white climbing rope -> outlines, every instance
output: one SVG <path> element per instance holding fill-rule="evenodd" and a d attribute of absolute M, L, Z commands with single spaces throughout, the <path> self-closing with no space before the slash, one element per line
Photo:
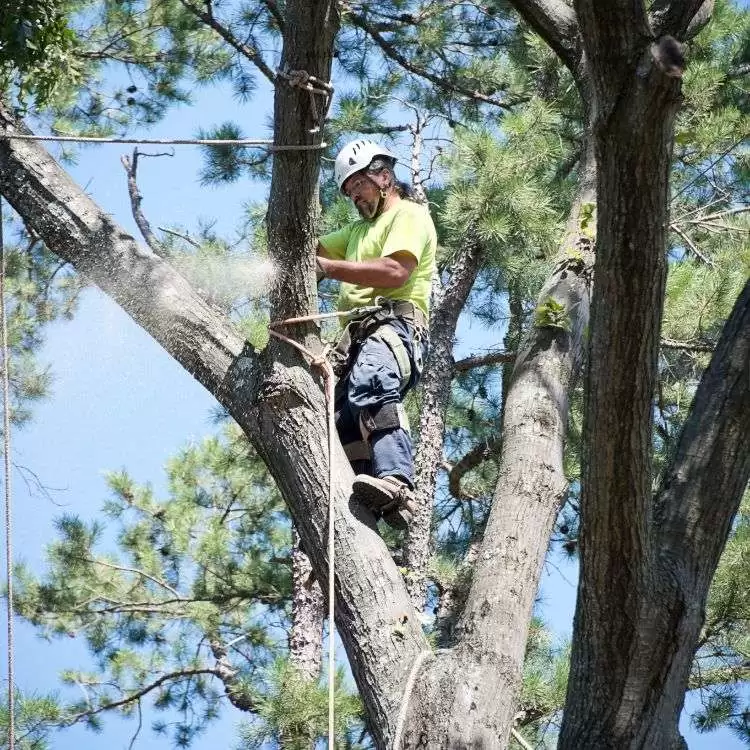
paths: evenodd
<path fill-rule="evenodd" d="M 412 692 L 419 672 L 424 664 L 429 658 L 433 658 L 442 653 L 449 653 L 451 649 L 439 649 L 435 650 L 424 650 L 419 653 L 415 659 L 409 674 L 402 698 L 396 727 L 391 745 L 391 750 L 401 750 L 401 745 L 403 741 L 403 735 L 407 713 Z M 533 750 L 530 746 L 515 728 L 511 728 L 511 735 L 524 750 Z"/>
<path fill-rule="evenodd" d="M 7 669 L 8 691 L 8 750 L 15 750 L 15 700 L 14 653 L 13 592 L 12 567 L 13 556 L 12 549 L 12 517 L 10 447 L 9 349 L 5 293 L 5 252 L 3 230 L 2 198 L 0 196 L 0 319 L 2 358 L 3 421 L 5 518 L 7 608 Z"/>
<path fill-rule="evenodd" d="M 414 661 L 410 672 L 407 681 L 402 698 L 393 741 L 391 745 L 392 750 L 398 750 L 401 746 L 406 717 L 411 696 L 416 680 L 418 674 L 424 662 L 429 658 L 433 657 L 438 653 L 444 652 L 447 650 L 430 651 L 432 650 L 423 650 L 417 656 Z"/>
<path fill-rule="evenodd" d="M 328 657 L 328 688 L 329 714 L 328 718 L 329 732 L 328 746 L 330 750 L 335 750 L 334 744 L 335 734 L 335 651 L 334 634 L 335 624 L 334 620 L 335 600 L 335 551 L 333 485 L 333 446 L 335 430 L 334 411 L 334 374 L 331 366 L 323 354 L 321 367 L 323 368 L 326 388 L 326 400 L 328 439 L 328 464 L 329 468 L 328 481 L 328 607 L 329 614 L 328 635 L 329 640 Z"/>

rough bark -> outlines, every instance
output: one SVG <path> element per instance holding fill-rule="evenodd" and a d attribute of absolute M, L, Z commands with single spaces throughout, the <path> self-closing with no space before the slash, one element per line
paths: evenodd
<path fill-rule="evenodd" d="M 588 312 L 587 268 L 569 257 L 541 293 L 567 303 L 571 331 L 534 328 L 515 365 L 505 407 L 500 479 L 466 605 L 451 648 L 423 659 L 428 647 L 406 588 L 368 513 L 350 500 L 352 474 L 338 442 L 334 450 L 334 485 L 327 485 L 325 404 L 319 383 L 294 350 L 278 343 L 258 354 L 245 345 L 223 315 L 201 299 L 169 264 L 140 247 L 80 190 L 38 144 L 1 141 L 0 191 L 53 251 L 109 294 L 230 411 L 264 458 L 286 500 L 319 581 L 327 578 L 326 526 L 329 493 L 336 513 L 336 622 L 367 710 L 378 749 L 392 745 L 403 704 L 408 706 L 403 747 L 505 749 L 515 710 L 528 624 L 544 553 L 564 485 L 561 463 L 569 386 L 581 357 Z M 574 26 L 567 4 L 520 0 L 515 5 L 550 42 L 582 82 L 582 64 L 591 70 L 589 100 L 599 166 L 597 285 L 594 299 L 586 431 L 581 578 L 568 702 L 560 748 L 673 748 L 681 745 L 676 724 L 709 583 L 748 475 L 748 290 L 739 301 L 697 395 L 674 462 L 655 505 L 649 495 L 651 405 L 664 278 L 667 178 L 673 119 L 679 86 L 653 54 L 653 30 L 641 4 L 577 0 Z M 271 294 L 274 318 L 309 311 L 315 305 L 312 266 L 319 154 L 276 155 L 269 213 L 270 249 L 280 274 Z M 336 22 L 333 0 L 289 0 L 285 6 L 283 66 L 328 79 Z M 279 80 L 275 108 L 276 137 L 280 143 L 315 143 L 309 95 Z M 662 14 L 671 29 L 691 28 L 693 1 Z M 21 127 L 0 107 L 0 131 Z M 412 695 L 407 694 L 408 679 L 421 663 Z M 583 168 L 582 189 L 590 192 L 589 172 Z M 311 328 L 298 334 L 314 344 Z"/>
<path fill-rule="evenodd" d="M 326 607 L 324 595 L 315 577 L 311 564 L 301 545 L 299 535 L 294 528 L 292 534 L 292 622 L 289 640 L 289 659 L 299 672 L 310 680 L 317 681 L 320 677 L 322 665 L 323 624 Z"/>
<path fill-rule="evenodd" d="M 552 297 L 564 304 L 570 315 L 570 331 L 532 327 L 516 361 L 503 415 L 503 440 L 499 470 L 499 480 L 464 610 L 456 626 L 454 647 L 440 653 L 424 667 L 418 690 L 413 694 L 404 748 L 506 748 L 517 704 L 527 633 L 541 568 L 556 513 L 567 487 L 562 460 L 568 409 L 568 391 L 582 361 L 584 333 L 587 326 L 591 257 L 585 237 L 581 246 L 585 261 L 573 261 L 567 257 L 572 237 L 566 237 L 561 260 L 539 295 L 540 302 Z M 577 202 L 590 201 L 594 185 L 582 181 Z M 593 176 L 593 165 L 583 174 Z"/>
<path fill-rule="evenodd" d="M 719 555 L 696 554 L 711 569 L 702 576 L 678 563 L 684 554 L 667 519 L 683 499 L 681 492 L 665 505 L 657 527 L 651 495 L 652 407 L 666 275 L 666 228 L 668 224 L 668 184 L 675 114 L 679 103 L 678 69 L 666 64 L 641 6 L 625 3 L 582 2 L 576 4 L 592 81 L 592 112 L 599 170 L 596 285 L 594 290 L 584 433 L 580 547 L 581 565 L 567 701 L 560 740 L 561 749 L 683 747 L 677 724 L 702 616 L 702 605 Z M 729 530 L 705 517 L 691 522 L 707 536 L 717 532 L 719 552 Z M 742 482 L 742 470 L 725 453 L 714 468 L 718 474 Z M 740 498 L 729 493 L 725 505 L 736 508 Z M 682 14 L 689 4 L 675 4 L 675 12 Z"/>
<path fill-rule="evenodd" d="M 420 387 L 421 409 L 418 444 L 415 457 L 415 493 L 418 510 L 410 525 L 405 546 L 405 566 L 407 570 L 407 585 L 413 602 L 418 611 L 423 610 L 425 599 L 425 576 L 430 554 L 432 512 L 438 471 L 443 461 L 443 441 L 446 411 L 449 404 L 454 370 L 453 347 L 457 322 L 477 275 L 481 262 L 481 246 L 475 241 L 469 241 L 452 265 L 450 279 L 443 290 L 441 298 L 435 302 L 430 319 L 430 350 Z"/>
<path fill-rule="evenodd" d="M 225 316 L 207 304 L 169 264 L 143 248 L 85 195 L 37 142 L 0 141 L 0 191 L 48 247 L 113 298 L 227 408 L 263 456 L 288 505 L 319 580 L 327 580 L 326 529 L 328 497 L 325 405 L 319 382 L 291 347 L 276 346 L 257 353 L 244 343 Z M 334 452 L 335 480 L 331 492 L 336 510 L 336 585 L 337 623 L 379 747 L 385 747 L 393 733 L 411 663 L 428 646 L 403 581 L 384 543 L 373 529 L 370 514 L 350 504 L 352 473 L 338 443 Z M 274 317 L 308 311 L 313 301 L 312 246 L 312 212 L 317 200 L 317 151 L 290 159 L 289 155 L 276 156 L 269 217 L 272 257 L 282 272 L 272 293 Z M 286 4 L 288 36 L 295 30 L 284 60 L 326 80 L 332 51 L 333 2 L 299 2 Z M 284 86 L 277 91 L 285 106 L 277 105 L 276 116 L 284 121 L 277 132 L 278 142 L 299 143 L 313 137 L 310 119 L 298 116 L 309 104 L 308 93 Z M 9 111 L 0 108 L 0 132 L 23 130 Z M 328 49 L 320 50 L 321 39 L 327 39 Z"/>

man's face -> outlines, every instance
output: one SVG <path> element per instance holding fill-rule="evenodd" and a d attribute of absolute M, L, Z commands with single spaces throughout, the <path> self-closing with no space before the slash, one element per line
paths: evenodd
<path fill-rule="evenodd" d="M 343 186 L 343 191 L 354 203 L 358 211 L 363 218 L 368 220 L 374 217 L 377 210 L 380 199 L 380 188 L 371 177 L 361 172 L 357 172 L 346 180 Z"/>

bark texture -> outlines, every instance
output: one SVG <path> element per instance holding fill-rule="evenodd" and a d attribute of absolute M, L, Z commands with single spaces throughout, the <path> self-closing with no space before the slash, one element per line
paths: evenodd
<path fill-rule="evenodd" d="M 323 593 L 316 579 L 310 562 L 302 547 L 298 532 L 293 528 L 292 537 L 292 579 L 293 583 L 292 602 L 292 626 L 289 641 L 289 658 L 298 671 L 311 680 L 316 681 L 320 678 L 322 665 L 323 623 L 326 612 L 326 605 Z"/>
<path fill-rule="evenodd" d="M 673 49 L 673 39 L 655 38 L 654 29 L 684 31 L 690 23 L 689 2 L 659 7 L 659 16 L 650 20 L 641 4 L 581 1 L 575 4 L 592 82 L 592 116 L 599 169 L 596 284 L 592 304 L 591 342 L 586 397 L 582 491 L 581 565 L 568 694 L 560 740 L 560 749 L 683 748 L 678 726 L 689 669 L 703 617 L 703 606 L 715 567 L 748 477 L 745 450 L 724 441 L 746 417 L 748 394 L 735 391 L 733 416 L 724 410 L 721 429 L 711 430 L 711 408 L 697 397 L 694 406 L 707 421 L 699 439 L 690 420 L 680 440 L 697 464 L 713 459 L 711 480 L 726 489 L 720 518 L 695 514 L 695 507 L 707 506 L 706 483 L 691 471 L 694 484 L 687 486 L 682 475 L 685 452 L 668 474 L 674 481 L 662 494 L 657 517 L 652 496 L 652 401 L 657 375 L 657 355 L 666 276 L 666 233 L 668 218 L 668 185 L 675 115 L 679 105 L 679 66 L 673 58 L 665 65 L 665 51 Z M 736 360 L 725 350 L 714 355 L 721 363 L 710 366 L 732 370 L 746 354 L 742 346 Z M 684 552 L 686 525 L 708 546 Z M 730 322 L 724 335 L 732 337 L 745 323 Z"/>
<path fill-rule="evenodd" d="M 593 297 L 583 487 L 582 567 L 568 698 L 560 742 L 561 750 L 675 748 L 683 744 L 676 727 L 708 587 L 750 471 L 750 287 L 740 298 L 700 386 L 674 460 L 655 503 L 650 494 L 651 407 L 664 285 L 667 190 L 674 115 L 679 101 L 678 66 L 664 64 L 665 34 L 688 34 L 704 21 L 711 3 L 656 3 L 650 20 L 642 4 L 615 0 L 576 0 L 575 8 L 557 0 L 517 0 L 513 3 L 570 67 L 586 100 L 598 164 L 598 220 L 596 290 Z M 246 345 L 221 312 L 202 299 L 170 265 L 135 242 L 79 189 L 38 143 L 1 140 L 0 191 L 47 246 L 111 296 L 230 411 L 265 460 L 288 505 L 318 581 L 327 579 L 327 510 L 330 496 L 336 516 L 336 620 L 379 749 L 394 746 L 402 710 L 407 712 L 399 747 L 505 749 L 515 713 L 529 618 L 550 530 L 566 484 L 561 465 L 570 387 L 581 359 L 588 321 L 589 249 L 575 207 L 560 263 L 540 296 L 566 304 L 571 330 L 533 327 L 516 361 L 504 408 L 500 479 L 464 609 L 448 649 L 430 653 L 407 588 L 367 512 L 350 500 L 352 474 L 339 443 L 334 446 L 334 487 L 327 486 L 325 403 L 318 376 L 293 348 L 278 341 L 259 354 Z M 270 253 L 280 275 L 270 293 L 274 319 L 307 312 L 315 306 L 313 266 L 319 151 L 275 155 L 268 219 Z M 304 71 L 328 81 L 338 20 L 334 0 L 287 0 L 282 68 Z M 309 94 L 279 78 L 275 102 L 275 130 L 278 143 L 317 143 Z M 594 159 L 586 148 L 578 206 L 592 199 Z M 0 106 L 0 132 L 26 131 L 11 113 Z M 314 328 L 288 332 L 315 346 Z M 569 254 L 571 236 L 582 252 Z M 436 370 L 435 406 L 441 399 Z"/>
<path fill-rule="evenodd" d="M 562 460 L 568 410 L 568 391 L 582 361 L 584 333 L 588 323 L 591 254 L 584 238 L 580 259 L 566 258 L 570 238 L 566 238 L 561 261 L 539 295 L 540 303 L 551 297 L 565 305 L 570 317 L 570 331 L 532 327 L 516 360 L 503 414 L 503 436 L 498 483 L 483 540 L 476 556 L 473 577 L 464 609 L 455 629 L 455 642 L 426 665 L 418 689 L 412 697 L 404 748 L 506 748 L 516 710 L 528 625 L 551 529 L 560 503 L 567 489 Z M 582 182 L 577 203 L 590 197 L 593 185 Z"/>
<path fill-rule="evenodd" d="M 418 444 L 415 457 L 415 494 L 418 510 L 409 528 L 405 546 L 405 566 L 407 570 L 407 585 L 414 604 L 419 612 L 423 609 L 425 601 L 425 577 L 430 555 L 432 513 L 438 472 L 443 460 L 443 441 L 446 411 L 449 403 L 454 372 L 453 347 L 457 323 L 480 268 L 482 253 L 478 242 L 470 241 L 451 266 L 450 279 L 443 290 L 440 299 L 436 300 L 430 318 L 430 351 L 420 386 L 421 412 Z"/>

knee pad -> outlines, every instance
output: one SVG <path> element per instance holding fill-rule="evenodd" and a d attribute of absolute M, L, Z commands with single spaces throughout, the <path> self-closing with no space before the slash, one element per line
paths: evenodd
<path fill-rule="evenodd" d="M 409 432 L 409 421 L 402 403 L 388 403 L 383 405 L 374 407 L 368 407 L 361 410 L 359 417 L 359 424 L 362 436 L 365 441 L 369 440 L 372 433 L 379 431 L 401 428 Z"/>
<path fill-rule="evenodd" d="M 357 461 L 367 461 L 371 460 L 370 446 L 364 439 L 347 443 L 343 445 L 343 448 L 346 456 L 350 463 Z"/>

